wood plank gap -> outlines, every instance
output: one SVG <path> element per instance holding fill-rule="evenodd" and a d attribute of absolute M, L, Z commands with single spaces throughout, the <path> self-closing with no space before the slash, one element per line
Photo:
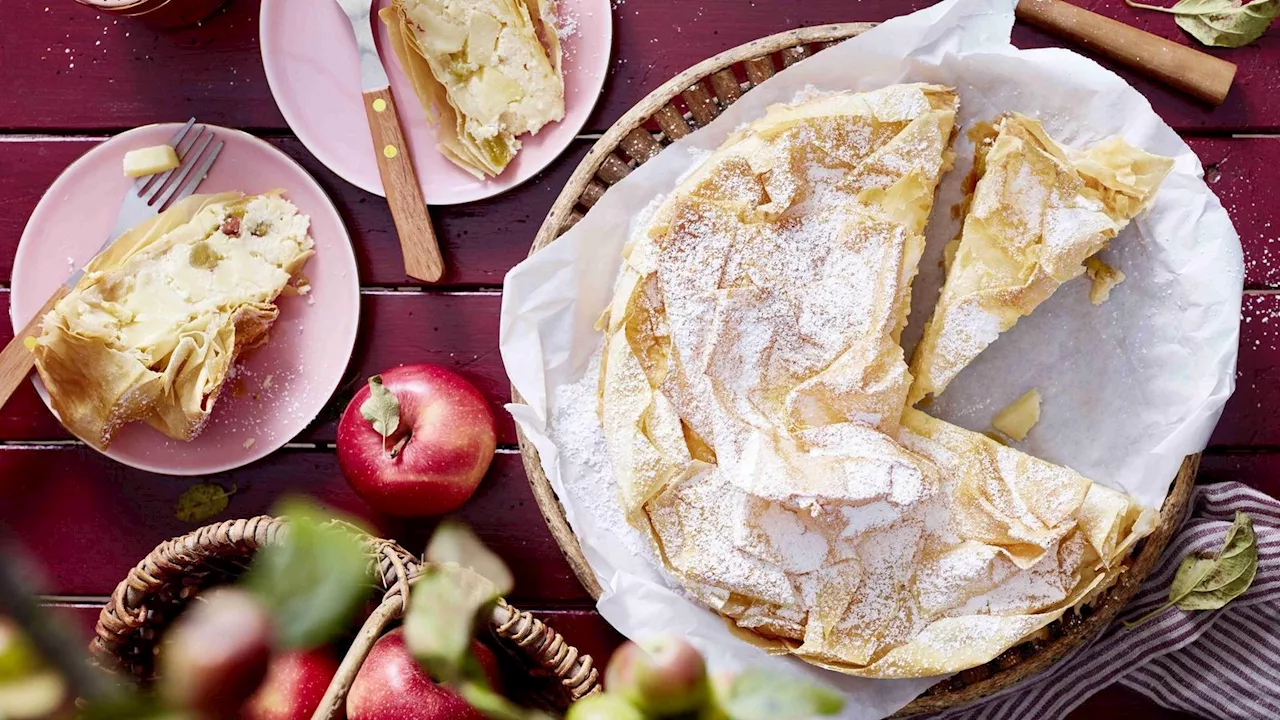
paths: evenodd
<path fill-rule="evenodd" d="M 362 287 L 360 291 L 362 295 L 379 296 L 401 295 L 406 296 L 422 295 L 451 296 L 459 297 L 468 296 L 501 296 L 502 292 L 501 286 L 463 286 L 455 288 L 446 287 L 440 288 L 429 286 L 372 286 L 370 287 Z"/>
<path fill-rule="evenodd" d="M 1253 456 L 1276 455 L 1280 454 L 1280 446 L 1276 445 L 1211 445 L 1204 450 L 1202 454 L 1206 457 L 1230 457 Z"/>
<path fill-rule="evenodd" d="M 110 596 L 46 595 L 37 595 L 36 600 L 42 605 L 52 607 L 65 607 L 80 608 L 99 607 L 110 601 Z"/>
<path fill-rule="evenodd" d="M 45 607 L 55 607 L 85 609 L 97 609 L 109 602 L 111 596 L 39 595 L 35 597 L 38 603 Z M 560 612 L 595 611 L 595 602 L 584 599 L 552 602 L 544 601 L 528 601 L 519 603 L 519 609 L 524 611 L 548 613 Z"/>
<path fill-rule="evenodd" d="M 42 141 L 102 140 L 135 129 L 139 126 L 124 126 L 120 127 L 77 127 L 73 128 L 25 127 L 12 127 L 0 128 L 0 143 L 14 138 L 30 137 Z M 288 127 L 245 126 L 233 127 L 218 125 L 216 127 L 227 127 L 266 139 L 295 139 L 296 137 Z M 156 124 L 166 122 L 183 122 L 178 117 L 170 121 L 160 121 Z"/>
<path fill-rule="evenodd" d="M 68 142 L 99 142 L 107 140 L 111 136 L 80 134 L 54 135 L 39 133 L 32 134 L 0 134 L 0 143 L 45 143 Z"/>
<path fill-rule="evenodd" d="M 84 447 L 84 443 L 79 440 L 0 440 L 0 452 L 7 450 L 64 450 L 70 448 Z"/>

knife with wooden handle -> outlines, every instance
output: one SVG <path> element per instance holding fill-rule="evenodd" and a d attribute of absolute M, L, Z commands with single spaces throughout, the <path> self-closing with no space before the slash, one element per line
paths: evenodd
<path fill-rule="evenodd" d="M 364 103 L 373 138 L 374 150 L 385 192 L 401 244 L 406 275 L 427 282 L 437 282 L 444 273 L 444 264 L 409 150 L 406 144 L 401 123 L 389 86 L 389 79 L 378 55 L 372 32 L 371 17 L 372 0 L 337 0 L 353 26 L 359 52 Z"/>
<path fill-rule="evenodd" d="M 1061 0 L 1020 0 L 1017 6 L 1017 18 L 1050 33 L 1076 43 L 1162 82 L 1214 105 L 1221 104 L 1227 95 L 1237 70 L 1234 64 L 1195 49 L 1152 34 L 1118 21 L 1102 16 Z"/>

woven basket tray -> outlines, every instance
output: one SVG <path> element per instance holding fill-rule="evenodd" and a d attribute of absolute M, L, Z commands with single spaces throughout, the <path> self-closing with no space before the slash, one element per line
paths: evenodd
<path fill-rule="evenodd" d="M 772 35 L 731 49 L 696 65 L 662 85 L 620 118 L 591 149 L 563 189 L 536 237 L 531 254 L 548 245 L 588 213 L 609 188 L 674 141 L 707 124 L 743 94 L 781 69 L 874 26 L 869 23 L 848 23 L 805 28 Z M 988 664 L 959 673 L 935 685 L 900 712 L 898 717 L 933 712 L 966 704 L 999 691 L 1044 669 L 1075 647 L 1100 632 L 1136 592 L 1141 581 L 1154 566 L 1186 512 L 1198 465 L 1198 455 L 1184 461 L 1163 508 L 1156 532 L 1137 545 L 1130 557 L 1130 566 L 1114 586 L 1077 612 L 1070 611 L 1034 640 L 1022 643 Z M 543 515 L 577 577 L 594 598 L 602 592 L 566 520 L 564 511 L 547 479 L 534 446 L 520 432 L 519 441 L 526 472 Z M 513 388 L 515 402 L 523 401 Z"/>
<path fill-rule="evenodd" d="M 211 525 L 163 543 L 127 574 L 101 612 L 90 651 L 99 666 L 129 675 L 146 686 L 154 679 L 156 648 L 168 625 L 201 590 L 233 581 L 245 570 L 255 551 L 276 541 L 288 527 L 283 519 L 263 516 Z M 564 712 L 574 700 L 597 691 L 600 680 L 591 656 L 580 653 L 549 626 L 500 600 L 489 619 L 490 645 L 527 670 L 529 678 L 508 688 L 517 702 L 557 712 Z M 413 580 L 423 571 L 421 562 L 394 542 L 370 537 L 365 543 L 375 563 L 378 588 L 384 595 L 358 632 L 321 704 L 321 711 L 315 717 L 342 717 L 347 691 L 366 655 L 388 624 L 402 616 Z"/>

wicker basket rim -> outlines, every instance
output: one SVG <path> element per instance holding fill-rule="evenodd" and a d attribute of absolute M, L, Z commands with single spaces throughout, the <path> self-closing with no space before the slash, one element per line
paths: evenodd
<path fill-rule="evenodd" d="M 627 174 L 632 166 L 624 159 L 627 155 L 638 165 L 670 144 L 673 130 L 681 127 L 671 115 L 676 112 L 689 127 L 698 121 L 696 103 L 709 99 L 705 83 L 710 83 L 720 104 L 727 107 L 737 97 L 725 81 L 726 74 L 743 65 L 746 90 L 753 86 L 753 63 L 772 65 L 773 54 L 781 55 L 784 66 L 825 47 L 874 27 L 875 23 L 844 23 L 797 29 L 767 36 L 724 51 L 691 67 L 651 92 L 609 127 L 576 168 L 550 210 L 531 247 L 530 255 L 546 247 L 584 216 L 609 187 Z M 1172 483 L 1156 530 L 1133 551 L 1129 568 L 1097 602 L 1089 615 L 1024 657 L 1004 660 L 1019 647 L 985 666 L 966 672 L 958 688 L 944 681 L 901 710 L 895 717 L 903 717 L 966 705 L 1003 690 L 1049 667 L 1073 648 L 1100 632 L 1133 596 L 1149 571 L 1154 567 L 1184 517 L 1190 501 L 1200 456 L 1187 456 Z M 594 599 L 603 593 L 543 469 L 536 449 L 517 424 L 518 443 L 530 485 L 547 525 L 574 573 Z M 659 135 L 644 127 L 656 121 L 664 131 Z M 513 403 L 525 402 L 516 389 L 511 387 Z M 690 108 L 688 114 L 679 107 L 677 96 Z"/>
<path fill-rule="evenodd" d="M 163 542 L 137 564 L 117 587 L 101 611 L 89 649 L 96 663 L 112 672 L 121 669 L 121 652 L 139 638 L 152 643 L 157 632 L 147 602 L 165 589 L 181 584 L 187 571 L 211 560 L 221 561 L 249 555 L 279 540 L 287 530 L 287 518 L 259 516 L 211 524 Z M 533 675 L 555 681 L 556 689 L 542 689 L 538 694 L 545 697 L 562 696 L 557 709 L 564 710 L 570 701 L 599 691 L 599 674 L 590 655 L 581 653 L 545 623 L 499 599 L 487 622 L 494 639 L 520 656 Z M 380 538 L 351 527 L 363 536 L 377 567 L 375 577 L 384 597 L 354 639 L 321 706 L 339 708 L 363 659 L 388 624 L 403 614 L 412 582 L 428 566 L 393 541 Z M 191 596 L 182 594 L 183 602 Z"/>

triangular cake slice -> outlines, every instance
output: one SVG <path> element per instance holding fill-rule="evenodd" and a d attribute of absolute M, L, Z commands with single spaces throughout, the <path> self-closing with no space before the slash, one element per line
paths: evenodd
<path fill-rule="evenodd" d="M 1049 137 L 1037 120 L 1011 113 L 998 119 L 991 135 L 978 144 L 974 172 L 978 177 L 960 239 L 949 267 L 938 304 L 913 355 L 910 405 L 943 392 L 952 379 L 1002 333 L 1045 301 L 1062 284 L 1085 273 L 1084 261 L 1102 249 L 1150 202 L 1174 161 L 1147 153 L 1114 136 L 1080 151 L 1066 148 Z"/>

